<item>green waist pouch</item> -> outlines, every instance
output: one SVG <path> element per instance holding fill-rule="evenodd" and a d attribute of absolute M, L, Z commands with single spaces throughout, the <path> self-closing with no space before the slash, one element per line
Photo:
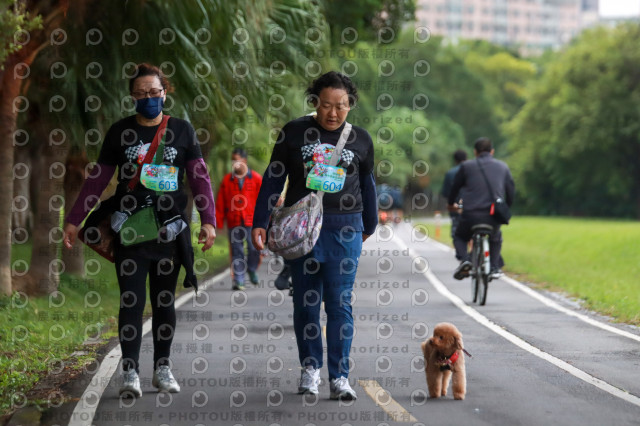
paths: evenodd
<path fill-rule="evenodd" d="M 131 246 L 137 244 L 154 240 L 157 241 L 158 237 L 159 226 L 154 207 L 146 207 L 138 211 L 126 220 L 119 233 L 120 237 L 120 242 L 125 246 Z"/>

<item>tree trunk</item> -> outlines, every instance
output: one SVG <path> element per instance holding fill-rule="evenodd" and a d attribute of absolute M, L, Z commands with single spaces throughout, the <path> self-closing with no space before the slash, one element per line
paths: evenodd
<path fill-rule="evenodd" d="M 0 155 L 6 167 L 0 167 L 0 294 L 10 295 L 12 290 L 11 255 L 11 216 L 13 204 L 13 172 L 14 154 L 13 137 L 16 127 L 17 112 L 14 107 L 14 99 L 19 95 L 22 81 L 14 78 L 13 70 L 16 63 L 20 63 L 16 55 L 12 55 L 5 63 L 5 70 L 2 74 L 0 90 Z"/>
<path fill-rule="evenodd" d="M 65 216 L 68 214 L 76 201 L 85 178 L 85 168 L 89 161 L 86 156 L 86 151 L 74 153 L 68 155 L 66 163 L 66 171 L 64 179 L 64 188 Z M 65 272 L 70 274 L 79 275 L 83 275 L 84 271 L 84 261 L 83 244 L 77 241 L 72 250 L 62 249 L 62 261 L 65 267 Z"/>
<path fill-rule="evenodd" d="M 34 225 L 32 235 L 32 248 L 30 268 L 27 278 L 30 287 L 23 290 L 28 294 L 46 294 L 54 291 L 58 288 L 60 274 L 66 271 L 65 264 L 59 260 L 59 253 L 62 239 L 61 214 L 64 210 L 63 186 L 65 163 L 68 151 L 68 142 L 59 145 L 52 141 L 43 127 L 36 125 L 35 137 L 41 141 L 40 157 L 34 161 L 34 167 L 39 169 L 40 173 L 33 175 L 35 186 L 39 190 L 35 203 Z"/>
<path fill-rule="evenodd" d="M 24 80 L 18 77 L 14 73 L 15 66 L 22 63 L 20 75 L 24 75 L 24 65 L 30 66 L 39 50 L 43 47 L 52 30 L 59 27 L 61 22 L 68 7 L 68 1 L 62 2 L 62 5 L 52 2 L 29 1 L 26 6 L 29 11 L 37 10 L 43 18 L 44 29 L 30 32 L 30 41 L 19 50 L 7 57 L 0 72 L 0 157 L 6 166 L 0 168 L 0 294 L 10 295 L 12 291 L 11 238 L 11 222 L 13 202 L 14 156 L 14 133 L 16 129 L 17 109 L 18 105 L 14 105 L 14 101 L 20 94 Z M 29 280 L 22 280 L 24 284 Z"/>
<path fill-rule="evenodd" d="M 14 192 L 13 197 L 14 203 L 12 213 L 12 232 L 16 233 L 19 241 L 22 241 L 22 235 L 25 229 L 28 233 L 32 228 L 33 224 L 32 205 L 30 186 L 30 175 L 25 178 L 14 178 L 13 187 Z M 14 161 L 16 165 L 20 165 L 19 168 L 26 168 L 33 172 L 33 168 L 28 147 L 24 146 L 16 146 L 14 152 Z"/>

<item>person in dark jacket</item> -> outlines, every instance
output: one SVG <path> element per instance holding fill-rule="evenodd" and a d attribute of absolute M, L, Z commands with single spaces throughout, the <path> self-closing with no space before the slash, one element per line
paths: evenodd
<path fill-rule="evenodd" d="M 216 203 L 216 210 L 217 228 L 222 229 L 226 218 L 229 235 L 229 239 L 233 277 L 233 290 L 244 290 L 245 273 L 248 273 L 251 283 L 255 285 L 259 283 L 256 271 L 260 261 L 260 253 L 253 245 L 251 239 L 251 228 L 253 224 L 253 218 L 256 201 L 262 182 L 262 176 L 255 171 L 250 169 L 247 164 L 247 152 L 241 148 L 235 148 L 232 153 L 232 172 L 227 174 L 222 181 L 218 193 Z M 245 256 L 245 241 L 247 245 L 248 256 Z"/>
<path fill-rule="evenodd" d="M 482 223 L 492 225 L 494 230 L 490 238 L 490 250 L 491 274 L 494 279 L 502 274 L 503 261 L 501 256 L 502 236 L 499 224 L 490 213 L 491 207 L 497 197 L 503 198 L 510 207 L 513 203 L 515 187 L 511 173 L 507 165 L 503 162 L 493 158 L 494 150 L 490 138 L 483 137 L 475 140 L 474 147 L 475 161 L 467 161 L 461 164 L 453 182 L 447 203 L 451 209 L 458 200 L 463 199 L 463 209 L 454 238 L 454 245 L 456 252 L 456 258 L 461 261 L 454 274 L 454 278 L 462 279 L 468 276 L 472 266 L 467 247 L 472 235 L 471 226 Z M 487 183 L 482 175 L 481 168 L 484 172 L 495 194 L 490 193 Z"/>
<path fill-rule="evenodd" d="M 448 170 L 445 176 L 441 191 L 441 195 L 448 201 L 449 196 L 453 182 L 462 162 L 467 161 L 467 154 L 463 149 L 459 149 L 454 152 L 453 157 L 455 164 L 455 166 Z M 449 215 L 451 220 L 451 238 L 454 239 L 460 216 L 458 199 L 452 206 L 452 208 L 448 208 Z"/>
<path fill-rule="evenodd" d="M 170 371 L 169 355 L 176 325 L 175 292 L 180 266 L 184 266 L 187 272 L 184 284 L 197 288 L 193 267 L 193 250 L 186 212 L 187 200 L 183 179 L 186 174 L 201 221 L 199 240 L 204 251 L 212 247 L 216 236 L 214 198 L 208 173 L 194 129 L 187 121 L 165 115 L 162 110 L 167 93 L 171 88 L 168 80 L 157 66 L 146 64 L 138 64 L 134 75 L 129 81 L 130 94 L 135 102 L 137 114 L 121 119 L 112 125 L 105 136 L 97 163 L 84 183 L 77 200 L 65 219 L 63 243 L 70 250 L 78 236 L 78 227 L 96 204 L 117 169 L 118 183 L 115 195 L 101 204 L 87 219 L 85 225 L 111 217 L 110 224 L 102 228 L 99 239 L 106 240 L 112 238 L 113 242 L 102 255 L 114 260 L 121 295 L 118 322 L 119 339 L 122 351 L 123 379 L 119 394 L 139 397 L 142 393 L 139 376 L 139 359 L 143 332 L 142 325 L 143 313 L 146 302 L 146 281 L 149 276 L 149 290 L 152 309 L 152 324 L 154 355 L 154 372 L 151 384 L 162 392 L 180 392 L 180 387 Z M 148 151 L 156 148 L 153 167 L 144 168 Z M 146 220 L 135 221 L 136 214 L 144 211 Z M 149 240 L 138 239 L 143 233 L 139 231 L 143 226 Z M 166 124 L 165 138 L 160 138 L 159 129 Z M 124 234 L 131 234 L 132 238 L 124 238 Z"/>

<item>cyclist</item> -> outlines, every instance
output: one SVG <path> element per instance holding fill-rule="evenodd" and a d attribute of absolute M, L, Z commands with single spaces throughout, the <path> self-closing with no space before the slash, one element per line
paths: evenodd
<path fill-rule="evenodd" d="M 471 227 L 477 224 L 485 223 L 493 226 L 494 230 L 490 237 L 491 267 L 491 278 L 497 278 L 501 276 L 504 263 L 500 254 L 502 243 L 502 236 L 499 223 L 490 214 L 491 205 L 498 196 L 504 199 L 510 207 L 513 203 L 515 187 L 511 173 L 507 165 L 503 162 L 493 158 L 494 151 L 491 140 L 485 137 L 481 137 L 474 142 L 474 149 L 475 161 L 467 161 L 460 164 L 460 168 L 454 179 L 449 195 L 448 202 L 450 208 L 461 198 L 465 204 L 454 237 L 454 245 L 456 252 L 456 258 L 461 262 L 454 274 L 454 278 L 461 280 L 468 276 L 472 266 L 467 249 L 468 243 L 472 236 Z M 496 194 L 491 194 L 481 171 L 480 166 L 484 172 Z"/>
<path fill-rule="evenodd" d="M 444 199 L 448 199 L 454 179 L 460 167 L 461 163 L 467 160 L 467 154 L 463 149 L 459 149 L 454 152 L 453 157 L 455 164 L 455 166 L 446 172 L 441 192 Z M 455 232 L 458 224 L 460 215 L 458 207 L 458 201 L 457 199 L 452 208 L 448 209 L 451 220 L 451 238 L 454 239 Z"/>

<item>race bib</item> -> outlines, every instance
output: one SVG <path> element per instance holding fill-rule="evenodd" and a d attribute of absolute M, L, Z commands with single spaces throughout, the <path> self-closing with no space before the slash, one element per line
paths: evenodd
<path fill-rule="evenodd" d="M 306 188 L 313 190 L 318 190 L 330 193 L 336 193 L 343 189 L 346 176 L 345 168 L 328 165 L 335 150 L 335 146 L 328 144 L 320 144 L 314 147 L 312 156 L 312 160 L 315 164 L 308 174 L 306 182 Z"/>
<path fill-rule="evenodd" d="M 140 181 L 144 187 L 156 191 L 164 192 L 175 191 L 178 189 L 178 167 L 167 165 L 144 164 L 142 168 Z"/>
<path fill-rule="evenodd" d="M 320 190 L 329 193 L 336 193 L 342 190 L 343 188 L 346 176 L 346 172 L 344 168 L 333 166 L 329 166 L 318 162 L 307 175 L 306 186 L 308 189 L 315 190 Z"/>

